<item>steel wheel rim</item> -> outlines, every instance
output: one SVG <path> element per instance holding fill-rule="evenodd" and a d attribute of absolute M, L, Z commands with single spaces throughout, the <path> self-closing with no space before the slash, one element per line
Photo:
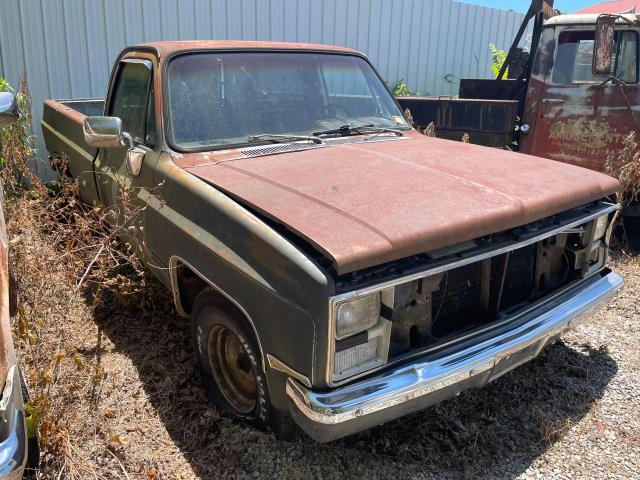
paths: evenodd
<path fill-rule="evenodd" d="M 225 398 L 233 408 L 242 413 L 250 413 L 255 409 L 257 402 L 257 383 L 248 352 L 236 334 L 224 325 L 215 325 L 211 330 L 208 340 L 208 358 L 212 373 L 218 387 Z"/>

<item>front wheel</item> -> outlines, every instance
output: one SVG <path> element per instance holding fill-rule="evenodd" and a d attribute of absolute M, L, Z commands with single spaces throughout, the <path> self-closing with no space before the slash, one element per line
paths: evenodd
<path fill-rule="evenodd" d="M 244 319 L 220 297 L 211 287 L 198 294 L 192 310 L 192 335 L 197 361 L 210 402 L 219 410 L 233 417 L 251 425 L 264 428 L 271 427 L 276 433 L 290 436 L 291 421 L 272 406 L 269 396 L 257 341 Z"/>

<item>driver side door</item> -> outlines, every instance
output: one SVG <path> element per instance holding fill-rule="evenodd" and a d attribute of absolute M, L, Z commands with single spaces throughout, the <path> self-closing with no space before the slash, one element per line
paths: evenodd
<path fill-rule="evenodd" d="M 146 58 L 144 54 L 129 53 L 132 57 L 125 57 L 119 61 L 109 91 L 108 102 L 105 108 L 105 115 L 119 117 L 122 122 L 123 131 L 130 140 L 124 146 L 116 148 L 101 148 L 95 162 L 96 177 L 102 203 L 110 210 L 109 221 L 117 226 L 119 236 L 144 254 L 144 213 L 150 196 L 156 188 L 153 183 L 153 174 L 159 154 L 155 113 L 154 82 L 154 62 L 152 57 Z"/>

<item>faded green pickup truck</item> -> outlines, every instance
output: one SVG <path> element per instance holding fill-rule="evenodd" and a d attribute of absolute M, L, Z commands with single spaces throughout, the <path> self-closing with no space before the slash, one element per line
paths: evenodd
<path fill-rule="evenodd" d="M 195 41 L 145 44 L 124 49 L 113 68 L 106 99 L 46 101 L 42 126 L 50 156 L 67 158 L 71 174 L 80 180 L 82 200 L 124 209 L 122 191 L 133 205 L 142 205 L 135 229 L 142 256 L 172 294 L 178 312 L 191 320 L 195 352 L 210 398 L 216 407 L 244 420 L 282 430 L 293 421 L 319 442 L 335 439 L 411 413 L 471 387 L 479 387 L 537 355 L 541 349 L 606 302 L 622 287 L 622 278 L 606 267 L 618 182 L 603 174 L 541 158 L 421 136 L 406 122 L 403 113 L 366 57 L 356 51 L 332 46 L 279 43 Z"/>

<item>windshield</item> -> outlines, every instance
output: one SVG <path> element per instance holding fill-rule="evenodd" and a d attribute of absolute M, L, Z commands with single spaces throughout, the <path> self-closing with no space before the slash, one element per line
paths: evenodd
<path fill-rule="evenodd" d="M 360 57 L 335 54 L 264 52 L 230 53 L 197 53 L 178 56 L 168 64 L 168 96 L 170 135 L 173 144 L 183 150 L 200 150 L 248 143 L 248 137 L 263 134 L 283 134 L 308 135 L 314 132 L 338 128 L 347 124 L 356 127 L 360 125 L 398 129 L 410 128 L 387 89 L 368 63 Z"/>

